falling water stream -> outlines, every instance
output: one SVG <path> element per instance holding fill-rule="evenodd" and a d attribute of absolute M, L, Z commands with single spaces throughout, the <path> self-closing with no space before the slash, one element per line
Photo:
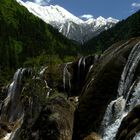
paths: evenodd
<path fill-rule="evenodd" d="M 115 137 L 118 129 L 120 125 L 122 120 L 134 107 L 140 103 L 140 79 L 138 79 L 133 82 L 132 83 L 136 69 L 140 61 L 140 43 L 139 43 L 135 45 L 131 52 L 129 56 L 126 64 L 122 73 L 120 82 L 118 88 L 118 95 L 117 99 L 113 101 L 109 104 L 107 108 L 101 125 L 100 131 L 103 140 L 115 140 Z M 132 140 L 140 140 L 140 134 L 139 134 Z"/>
<path fill-rule="evenodd" d="M 68 88 L 70 91 L 71 87 L 71 74 L 68 69 L 68 65 L 69 65 L 73 62 L 69 62 L 65 64 L 63 71 L 63 85 L 64 91 L 66 89 L 66 85 L 68 85 Z"/>
<path fill-rule="evenodd" d="M 21 104 L 20 99 L 21 95 L 20 94 L 22 89 L 23 81 L 23 77 L 31 72 L 29 69 L 23 69 L 21 68 L 17 70 L 15 74 L 12 82 L 9 87 L 8 92 L 7 98 L 4 100 L 1 115 L 1 120 L 3 124 L 4 122 L 11 131 L 12 132 L 8 133 L 7 134 L 3 139 L 4 140 L 13 140 L 15 137 L 19 129 L 22 124 L 24 116 L 24 109 L 22 103 Z"/>

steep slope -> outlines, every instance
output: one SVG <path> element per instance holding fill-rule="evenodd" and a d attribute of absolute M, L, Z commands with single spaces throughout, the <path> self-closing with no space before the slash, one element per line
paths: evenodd
<path fill-rule="evenodd" d="M 45 63 L 48 63 L 53 55 L 57 55 L 57 57 L 61 59 L 65 58 L 65 56 L 76 56 L 78 51 L 78 46 L 74 43 L 62 35 L 55 29 L 30 13 L 28 11 L 25 7 L 19 5 L 16 1 L 12 0 L 2 0 L 0 6 L 0 61 L 0 88 L 2 83 L 4 83 L 3 80 L 6 80 L 5 75 L 9 76 L 8 71 L 10 73 L 18 67 L 21 67 L 26 60 L 30 60 L 30 58 L 35 58 L 38 56 L 39 58 L 46 55 L 49 55 L 50 57 L 42 59 L 41 64 L 43 65 L 42 61 L 45 61 Z"/>
<path fill-rule="evenodd" d="M 106 30 L 114 25 L 118 22 L 118 20 L 111 18 L 106 19 L 102 17 L 97 17 L 99 18 L 95 19 L 92 18 L 86 21 L 83 20 L 73 15 L 69 12 L 63 8 L 57 5 L 53 6 L 54 5 L 46 6 L 40 6 L 37 4 L 30 2 L 25 2 L 25 3 L 20 0 L 17 0 L 20 4 L 26 7 L 29 11 L 35 15 L 40 18 L 47 23 L 51 24 L 54 27 L 60 31 L 58 32 L 60 32 L 68 38 L 82 43 L 88 40 L 92 37 L 97 35 L 101 32 L 105 30 Z"/>
<path fill-rule="evenodd" d="M 130 37 L 135 37 L 140 36 L 140 11 L 136 12 L 136 13 L 129 17 L 125 20 L 123 20 L 115 25 L 114 27 L 108 30 L 103 32 L 99 35 L 93 38 L 85 43 L 82 48 L 83 48 L 83 52 L 86 52 L 87 54 L 92 53 L 98 52 L 102 52 L 108 48 L 112 44 L 121 40 L 126 40 L 132 38 Z"/>

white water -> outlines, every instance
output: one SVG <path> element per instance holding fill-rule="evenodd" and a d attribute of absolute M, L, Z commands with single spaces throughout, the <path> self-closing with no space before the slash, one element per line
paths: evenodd
<path fill-rule="evenodd" d="M 39 73 L 39 77 L 35 78 L 38 79 L 40 79 L 44 81 L 45 85 L 45 87 L 48 91 L 46 95 L 46 99 L 47 98 L 49 97 L 52 90 L 48 85 L 47 81 L 44 77 L 44 75 L 46 71 L 48 68 L 48 66 L 44 67 L 42 67 Z"/>
<path fill-rule="evenodd" d="M 66 85 L 68 85 L 68 89 L 71 90 L 71 74 L 68 69 L 68 65 L 72 64 L 70 63 L 72 62 L 68 62 L 68 64 L 67 62 L 63 70 L 63 85 L 64 91 L 66 89 Z"/>
<path fill-rule="evenodd" d="M 133 89 L 130 93 L 131 93 L 131 98 L 127 101 L 126 108 L 125 107 L 126 111 L 130 111 L 136 106 L 139 104 L 140 104 L 140 78 L 136 84 L 136 81 Z"/>
<path fill-rule="evenodd" d="M 139 79 L 133 83 L 132 82 L 136 68 L 137 68 L 138 64 L 140 61 L 140 44 L 138 43 L 132 50 L 129 56 L 126 64 L 122 73 L 121 78 L 118 89 L 118 98 L 110 103 L 107 108 L 101 125 L 100 132 L 101 130 L 102 139 L 105 140 L 115 140 L 115 137 L 122 120 L 128 113 L 130 111 L 137 105 L 140 104 L 140 81 Z M 136 140 L 140 140 L 140 134 L 133 139 Z"/>
<path fill-rule="evenodd" d="M 9 114 L 7 116 L 7 120 L 8 122 L 12 122 L 15 121 L 16 118 L 20 118 L 22 113 L 23 113 L 23 108 L 21 106 L 17 106 L 17 102 L 19 98 L 21 90 L 22 83 L 21 82 L 22 77 L 24 72 L 26 69 L 18 69 L 15 74 L 13 80 L 13 81 L 10 85 L 9 90 L 8 88 L 8 93 L 7 97 L 4 101 L 4 104 L 3 113 Z M 8 111 L 7 109 L 8 107 Z"/>
<path fill-rule="evenodd" d="M 19 119 L 19 121 L 18 119 L 16 123 L 18 123 L 18 124 L 15 129 L 14 128 L 10 134 L 8 132 L 7 135 L 4 137 L 8 138 L 4 140 L 14 140 L 16 135 L 17 132 L 18 134 L 18 131 L 20 128 L 23 122 L 24 116 L 24 112 Z"/>
<path fill-rule="evenodd" d="M 23 76 L 30 73 L 30 70 L 26 69 L 23 69 L 21 68 L 17 70 L 15 74 L 12 82 L 9 87 L 8 92 L 7 98 L 5 99 L 3 104 L 1 116 L 1 120 L 2 122 L 7 124 L 7 126 L 11 129 L 11 133 L 7 133 L 3 139 L 6 140 L 13 140 L 15 137 L 17 133 L 23 122 L 24 116 L 24 112 L 23 105 L 19 101 L 21 96 L 22 86 L 23 86 L 22 79 Z M 6 119 L 5 117 L 6 115 Z"/>
<path fill-rule="evenodd" d="M 127 93 L 133 79 L 134 74 L 137 66 L 140 60 L 140 44 L 138 44 L 140 43 L 136 44 L 134 48 L 132 50 L 129 56 L 126 64 L 124 68 L 123 72 L 121 76 L 121 80 L 120 81 L 118 90 L 119 96 L 123 96 L 121 95 L 125 96 L 126 92 Z"/>
<path fill-rule="evenodd" d="M 42 76 L 43 76 L 43 75 L 48 68 L 49 67 L 44 67 L 40 70 L 39 75 Z"/>
<path fill-rule="evenodd" d="M 140 133 L 137 133 L 135 137 L 134 136 L 133 140 L 140 140 Z"/>
<path fill-rule="evenodd" d="M 83 60 L 84 57 L 82 57 L 79 59 L 78 66 L 78 83 L 80 80 L 81 68 L 81 67 Z"/>

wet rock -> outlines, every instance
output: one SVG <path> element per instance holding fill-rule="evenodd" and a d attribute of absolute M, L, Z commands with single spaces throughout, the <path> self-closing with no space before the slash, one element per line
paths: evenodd
<path fill-rule="evenodd" d="M 73 114 L 74 110 L 66 99 L 60 96 L 59 96 L 50 100 L 42 110 L 37 120 L 34 125 L 33 125 L 31 129 L 32 129 L 32 134 L 36 134 L 35 133 L 35 132 L 39 132 L 38 133 L 36 137 L 39 137 L 39 139 L 46 140 L 44 139 L 55 140 L 70 140 L 72 139 L 72 135 L 73 129 L 72 131 L 73 125 Z M 30 137 L 32 138 L 31 139 L 35 138 L 35 135 Z"/>
<path fill-rule="evenodd" d="M 83 139 L 84 140 L 101 140 L 101 138 L 97 133 L 93 132 L 92 133 Z"/>
<path fill-rule="evenodd" d="M 127 116 L 125 117 L 121 123 L 120 127 L 119 128 L 116 136 L 116 140 L 124 140 L 122 139 L 128 140 L 133 139 L 133 138 L 136 134 L 136 133 L 140 131 L 140 115 L 139 117 L 140 111 L 140 105 L 137 105 L 133 110 L 129 112 Z"/>
<path fill-rule="evenodd" d="M 74 132 L 73 136 L 73 140 L 80 140 L 91 131 L 98 132 L 100 128 L 101 122 L 103 118 L 106 109 L 109 103 L 116 98 L 119 81 L 125 64 L 129 54 L 131 50 L 140 39 L 136 38 L 137 39 L 132 39 L 126 42 L 122 42 L 114 44 L 113 46 L 106 51 L 104 53 L 101 57 L 98 63 L 99 64 L 95 64 L 88 75 L 86 79 L 86 84 L 84 84 L 81 95 L 79 99 L 79 104 L 77 109 L 75 113 Z"/>

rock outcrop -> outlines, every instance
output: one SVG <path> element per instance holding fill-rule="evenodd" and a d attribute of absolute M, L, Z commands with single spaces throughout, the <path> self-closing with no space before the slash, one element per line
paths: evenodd
<path fill-rule="evenodd" d="M 72 139 L 73 127 L 73 120 L 74 106 L 73 109 L 69 102 L 65 99 L 65 97 L 54 95 L 57 96 L 53 98 L 48 101 L 46 105 L 42 110 L 38 118 L 35 123 L 32 127 L 31 130 L 32 128 L 31 138 L 29 139 L 36 139 L 38 138 L 44 140 L 46 139 L 51 140 L 70 140 Z"/>
<path fill-rule="evenodd" d="M 128 140 L 133 139 L 133 138 L 136 134 L 136 133 L 140 131 L 140 105 L 137 105 L 133 110 L 128 113 L 126 117 L 125 117 L 121 123 L 120 127 L 119 128 L 116 136 L 116 140 L 125 140 L 123 139 Z"/>
<path fill-rule="evenodd" d="M 101 138 L 97 133 L 93 132 L 92 133 L 83 139 L 84 140 L 101 140 Z"/>
<path fill-rule="evenodd" d="M 83 88 L 79 100 L 79 104 L 75 113 L 74 132 L 73 136 L 73 140 L 80 140 L 82 139 L 90 133 L 94 131 L 98 133 L 105 111 L 108 105 L 117 95 L 117 91 L 119 82 L 121 75 L 122 72 L 127 60 L 129 54 L 131 50 L 140 39 L 138 38 L 134 39 L 134 38 L 126 42 L 124 41 L 115 44 L 106 51 L 104 52 L 99 61 L 98 64 L 93 65 L 92 69 L 88 74 L 87 78 L 86 83 Z"/>

